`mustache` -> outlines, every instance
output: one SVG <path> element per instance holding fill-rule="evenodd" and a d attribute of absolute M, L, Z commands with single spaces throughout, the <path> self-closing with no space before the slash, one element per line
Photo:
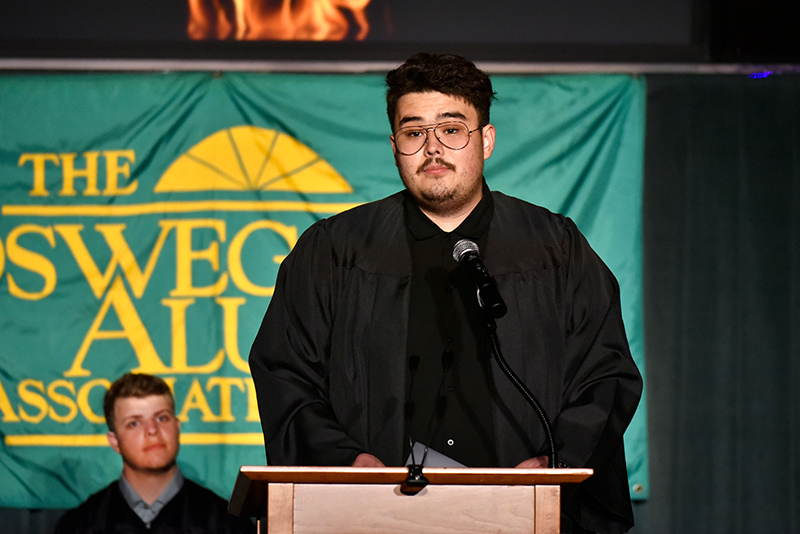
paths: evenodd
<path fill-rule="evenodd" d="M 442 159 L 440 156 L 435 158 L 428 158 L 418 167 L 417 172 L 418 173 L 424 172 L 427 168 L 429 166 L 434 163 L 440 165 L 449 169 L 455 172 L 455 165 Z"/>

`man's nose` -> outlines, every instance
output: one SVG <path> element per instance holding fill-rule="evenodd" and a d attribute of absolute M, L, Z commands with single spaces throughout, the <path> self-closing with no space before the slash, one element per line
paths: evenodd
<path fill-rule="evenodd" d="M 443 146 L 439 140 L 435 133 L 434 128 L 427 128 L 426 131 L 426 139 L 424 149 L 427 154 L 441 154 Z"/>
<path fill-rule="evenodd" d="M 157 434 L 159 430 L 158 423 L 154 420 L 149 420 L 145 422 L 145 431 L 148 435 Z"/>

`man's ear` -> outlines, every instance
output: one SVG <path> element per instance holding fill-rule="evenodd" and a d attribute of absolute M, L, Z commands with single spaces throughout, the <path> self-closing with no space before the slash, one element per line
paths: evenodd
<path fill-rule="evenodd" d="M 394 135 L 390 135 L 391 146 L 396 166 L 399 167 L 397 159 L 398 159 L 398 154 Z"/>
<path fill-rule="evenodd" d="M 119 441 L 117 436 L 115 432 L 109 431 L 107 434 L 107 439 L 111 447 L 120 455 Z"/>
<path fill-rule="evenodd" d="M 484 160 L 488 159 L 491 155 L 493 151 L 495 144 L 495 137 L 496 135 L 495 128 L 492 124 L 488 124 L 483 127 L 483 144 Z"/>

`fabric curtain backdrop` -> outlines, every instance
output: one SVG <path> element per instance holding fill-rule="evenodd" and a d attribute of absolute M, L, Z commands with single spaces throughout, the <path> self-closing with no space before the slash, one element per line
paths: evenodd
<path fill-rule="evenodd" d="M 800 532 L 800 76 L 773 76 L 755 80 L 740 76 L 648 76 L 648 96 L 644 209 L 645 247 L 645 305 L 651 480 L 649 500 L 636 504 L 637 533 L 705 533 Z"/>
<path fill-rule="evenodd" d="M 132 369 L 160 375 L 173 384 L 182 427 L 180 463 L 187 476 L 229 496 L 239 466 L 265 463 L 263 439 L 246 357 L 271 294 L 278 265 L 304 229 L 317 220 L 357 204 L 386 196 L 402 188 L 391 153 L 382 76 L 237 73 L 42 73 L 0 75 L 0 326 L 0 435 L 0 505 L 25 508 L 71 507 L 119 475 L 120 460 L 107 444 L 100 400 L 110 381 Z M 620 281 L 623 311 L 634 357 L 643 369 L 641 305 L 641 200 L 644 136 L 644 80 L 622 75 L 495 77 L 499 98 L 492 111 L 499 143 L 485 170 L 489 186 L 572 216 Z M 648 493 L 644 402 L 626 435 L 632 489 L 639 499 Z"/>

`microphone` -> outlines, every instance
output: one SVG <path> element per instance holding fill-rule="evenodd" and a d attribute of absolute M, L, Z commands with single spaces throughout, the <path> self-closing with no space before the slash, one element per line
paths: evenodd
<path fill-rule="evenodd" d="M 406 495 L 414 495 L 418 493 L 428 484 L 428 480 L 423 473 L 423 469 L 428 453 L 433 431 L 440 422 L 447 407 L 447 398 L 442 393 L 446 378 L 455 356 L 452 350 L 444 350 L 441 361 L 443 373 L 438 389 L 433 412 L 429 420 L 425 444 L 421 461 L 417 463 L 414 450 L 414 442 L 411 438 L 409 429 L 410 421 L 414 414 L 414 403 L 410 400 L 414 378 L 420 363 L 420 358 L 416 355 L 412 355 L 409 360 L 410 381 L 409 394 L 409 399 L 406 404 L 406 432 L 411 449 L 410 453 L 411 463 L 407 465 L 408 469 L 408 476 L 401 485 L 400 492 Z"/>
<path fill-rule="evenodd" d="M 408 391 L 406 398 L 404 420 L 406 437 L 410 448 L 411 463 L 415 465 L 417 464 L 414 451 L 414 443 L 411 438 L 410 431 L 410 424 L 413 418 L 415 410 L 415 404 L 412 398 L 416 373 L 420 363 L 420 357 L 414 353 L 409 359 L 408 365 L 409 367 L 410 377 Z"/>
<path fill-rule="evenodd" d="M 507 308 L 497 288 L 496 282 L 489 274 L 482 262 L 477 244 L 467 239 L 462 239 L 455 244 L 453 251 L 453 257 L 460 265 L 464 265 L 470 273 L 478 287 L 478 298 L 480 306 L 487 313 L 486 326 L 490 341 L 492 353 L 502 371 L 535 410 L 544 430 L 548 443 L 549 453 L 549 468 L 556 468 L 559 464 L 551 424 L 547 415 L 538 400 L 514 372 L 507 363 L 500 348 L 494 319 L 502 317 L 506 314 Z"/>
<path fill-rule="evenodd" d="M 410 381 L 409 386 L 409 390 L 405 407 L 405 429 L 410 448 L 411 462 L 408 466 L 408 474 L 406 479 L 401 485 L 400 492 L 406 495 L 415 495 L 421 491 L 428 483 L 427 478 L 423 475 L 422 470 L 425 460 L 424 455 L 421 463 L 417 464 L 414 451 L 414 443 L 411 438 L 409 428 L 415 407 L 410 395 L 413 391 L 414 379 L 421 360 L 417 354 L 410 356 L 409 363 Z"/>
<path fill-rule="evenodd" d="M 455 244 L 453 251 L 453 259 L 468 270 L 478 288 L 478 296 L 479 304 L 493 319 L 502 317 L 507 313 L 507 308 L 497 288 L 496 282 L 489 274 L 482 261 L 477 244 L 467 239 L 462 239 Z"/>

